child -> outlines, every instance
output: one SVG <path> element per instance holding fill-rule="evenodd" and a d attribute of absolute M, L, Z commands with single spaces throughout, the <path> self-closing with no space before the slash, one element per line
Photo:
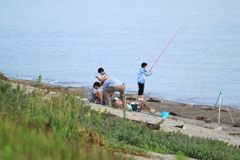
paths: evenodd
<path fill-rule="evenodd" d="M 94 76 L 100 81 L 103 80 L 101 79 L 108 75 L 105 74 L 107 73 L 105 73 L 103 68 L 99 68 L 98 70 L 98 74 L 99 72 L 102 76 L 102 78 L 99 78 L 98 76 Z"/>
<path fill-rule="evenodd" d="M 88 92 L 88 101 L 91 102 L 96 103 L 94 102 L 98 103 L 102 103 L 103 100 L 101 91 L 100 87 L 100 83 L 99 82 L 95 82 L 93 85 L 93 89 L 92 87 Z"/>
<path fill-rule="evenodd" d="M 152 75 L 153 71 L 149 72 L 146 70 L 147 66 L 147 63 L 143 62 L 141 65 L 142 68 L 139 69 L 137 81 L 138 81 L 139 90 L 138 91 L 138 101 L 145 101 L 143 102 L 147 101 L 143 99 L 144 88 L 145 80 L 146 82 L 146 77 Z"/>

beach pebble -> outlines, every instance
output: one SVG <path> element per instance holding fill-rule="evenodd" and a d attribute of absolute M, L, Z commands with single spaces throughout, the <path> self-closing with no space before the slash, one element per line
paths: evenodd
<path fill-rule="evenodd" d="M 186 129 L 185 125 L 181 125 L 177 124 L 173 127 L 176 127 L 181 128 L 186 130 Z"/>
<path fill-rule="evenodd" d="M 174 117 L 170 119 L 178 121 L 178 119 Z"/>
<path fill-rule="evenodd" d="M 149 113 L 152 114 L 156 113 L 156 110 L 154 109 L 149 109 Z"/>
<path fill-rule="evenodd" d="M 214 129 L 215 130 L 219 131 L 222 130 L 222 127 L 218 126 L 215 126 Z"/>
<path fill-rule="evenodd" d="M 205 123 L 211 123 L 211 120 L 209 119 L 205 119 Z"/>

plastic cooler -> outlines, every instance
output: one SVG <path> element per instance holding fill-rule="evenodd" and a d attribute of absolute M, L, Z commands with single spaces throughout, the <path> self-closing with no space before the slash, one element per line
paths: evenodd
<path fill-rule="evenodd" d="M 164 117 L 168 118 L 169 116 L 169 112 L 163 111 L 162 112 L 162 117 Z"/>

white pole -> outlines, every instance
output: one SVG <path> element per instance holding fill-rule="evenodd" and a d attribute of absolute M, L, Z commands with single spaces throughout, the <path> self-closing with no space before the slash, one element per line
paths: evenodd
<path fill-rule="evenodd" d="M 218 120 L 218 124 L 220 124 L 220 116 L 221 104 L 221 95 L 220 93 L 219 106 L 219 111 Z"/>
<path fill-rule="evenodd" d="M 234 120 L 233 119 L 228 106 L 223 95 L 222 96 L 224 101 L 227 109 L 231 118 L 231 119 L 234 125 Z"/>
<path fill-rule="evenodd" d="M 221 90 L 217 101 L 219 103 L 215 103 L 218 104 L 219 108 L 218 120 L 218 124 L 220 124 L 220 117 L 221 103 L 221 99 L 222 94 Z"/>

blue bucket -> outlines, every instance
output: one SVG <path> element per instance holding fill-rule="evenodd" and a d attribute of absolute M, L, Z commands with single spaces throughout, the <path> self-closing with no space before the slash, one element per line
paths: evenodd
<path fill-rule="evenodd" d="M 164 117 L 168 118 L 169 114 L 169 112 L 163 111 L 162 112 L 162 117 Z"/>

